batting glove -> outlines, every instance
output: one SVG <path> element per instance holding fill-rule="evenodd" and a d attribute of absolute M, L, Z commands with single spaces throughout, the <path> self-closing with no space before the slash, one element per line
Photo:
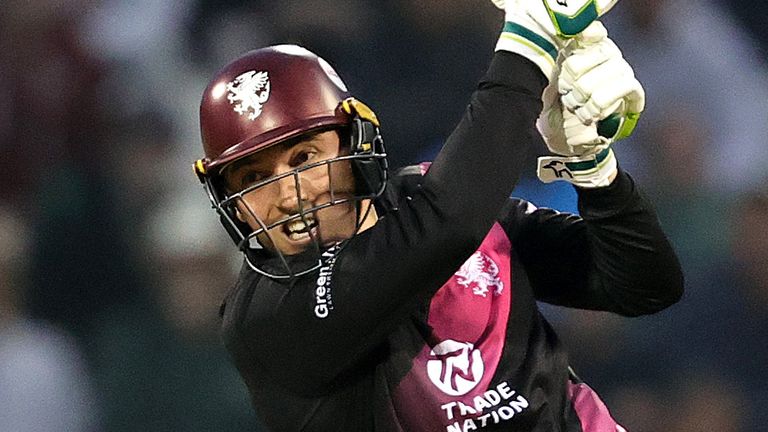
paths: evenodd
<path fill-rule="evenodd" d="M 559 67 L 558 79 L 546 88 L 543 95 L 544 109 L 537 122 L 537 126 L 551 152 L 565 157 L 549 156 L 539 158 L 537 173 L 540 179 L 546 183 L 560 180 L 567 181 L 581 187 L 600 187 L 609 185 L 617 172 L 615 156 L 610 146 L 616 141 L 631 135 L 645 104 L 645 94 L 631 67 L 624 59 L 619 48 L 607 37 L 607 32 L 601 23 L 595 22 L 565 48 Z"/>
<path fill-rule="evenodd" d="M 505 24 L 495 50 L 509 51 L 522 55 L 537 64 L 548 79 L 553 80 L 559 52 L 568 40 L 580 33 L 599 17 L 611 9 L 618 0 L 490 0 L 499 8 L 505 10 Z"/>

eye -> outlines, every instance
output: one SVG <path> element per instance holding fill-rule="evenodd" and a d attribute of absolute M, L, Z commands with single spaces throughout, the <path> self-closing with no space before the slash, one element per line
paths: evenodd
<path fill-rule="evenodd" d="M 264 179 L 265 177 L 264 175 L 256 171 L 250 171 L 250 170 L 243 173 L 240 177 L 239 182 L 238 182 L 241 190 L 246 188 Z"/>
<path fill-rule="evenodd" d="M 292 166 L 298 166 L 306 163 L 314 159 L 317 153 L 315 150 L 310 149 L 306 149 L 301 151 L 295 155 L 291 161 Z"/>

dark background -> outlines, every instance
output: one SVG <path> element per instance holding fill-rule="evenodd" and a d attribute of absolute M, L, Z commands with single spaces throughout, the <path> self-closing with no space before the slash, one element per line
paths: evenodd
<path fill-rule="evenodd" d="M 470 94 L 489 62 L 504 15 L 485 0 L 315 0 L 297 1 L 125 0 L 4 1 L 0 11 L 0 285 L 0 431 L 221 431 L 260 430 L 239 380 L 217 336 L 217 306 L 237 273 L 238 260 L 190 168 L 201 153 L 197 120 L 198 100 L 209 77 L 221 66 L 248 49 L 276 43 L 299 43 L 329 60 L 357 97 L 371 105 L 380 117 L 393 166 L 431 159 L 462 113 Z M 618 420 L 633 432 L 768 431 L 768 72 L 765 62 L 768 7 L 762 3 L 654 0 L 621 2 L 604 21 L 647 90 L 648 107 L 634 137 L 615 146 L 618 159 L 651 196 L 683 263 L 688 286 L 683 302 L 655 316 L 629 320 L 603 314 L 544 308 L 571 352 L 574 369 L 604 396 Z M 534 159 L 515 193 L 540 205 L 573 212 L 576 198 L 569 185 L 542 185 L 533 177 Z"/>

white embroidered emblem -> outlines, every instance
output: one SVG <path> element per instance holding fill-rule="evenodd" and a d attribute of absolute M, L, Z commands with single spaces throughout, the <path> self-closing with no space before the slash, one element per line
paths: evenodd
<path fill-rule="evenodd" d="M 250 71 L 242 74 L 227 84 L 228 96 L 229 103 L 234 104 L 234 111 L 241 115 L 248 113 L 249 120 L 254 120 L 261 115 L 263 106 L 269 98 L 270 94 L 270 83 L 267 71 Z"/>
<path fill-rule="evenodd" d="M 484 364 L 480 350 L 474 348 L 473 344 L 449 339 L 438 344 L 431 351 L 427 363 L 427 374 L 434 385 L 446 394 L 454 396 L 458 396 L 466 394 L 478 385 L 484 374 Z"/>
<path fill-rule="evenodd" d="M 477 251 L 469 258 L 455 274 L 458 283 L 467 288 L 472 287 L 474 294 L 485 297 L 492 288 L 495 295 L 500 295 L 504 287 L 503 283 L 499 277 L 499 269 L 496 263 L 487 255 L 480 251 Z"/>

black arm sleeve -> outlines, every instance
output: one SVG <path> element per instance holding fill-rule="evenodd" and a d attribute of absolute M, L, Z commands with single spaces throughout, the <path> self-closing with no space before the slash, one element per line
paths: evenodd
<path fill-rule="evenodd" d="M 510 236 L 517 256 L 524 265 L 537 299 L 549 303 L 571 307 L 614 312 L 626 316 L 636 316 L 656 312 L 676 302 L 682 296 L 683 278 L 679 262 L 660 226 L 651 205 L 638 191 L 631 177 L 621 170 L 616 179 L 609 187 L 597 189 L 578 189 L 580 217 L 556 212 L 550 209 L 535 209 L 530 204 L 519 200 L 513 200 L 508 204 L 502 224 Z"/>
<path fill-rule="evenodd" d="M 317 275 L 303 278 L 288 286 L 262 278 L 236 301 L 241 311 L 236 318 L 237 337 L 227 343 L 241 363 L 257 362 L 287 388 L 303 393 L 327 390 L 347 371 L 351 370 L 380 346 L 386 335 L 413 311 L 416 303 L 435 292 L 479 245 L 505 204 L 518 178 L 535 133 L 535 121 L 541 109 L 541 93 L 547 81 L 534 64 L 515 54 L 500 52 L 495 54 L 487 73 L 473 94 L 465 114 L 426 175 L 413 193 L 398 204 L 398 209 L 385 214 L 374 227 L 350 240 L 339 254 L 330 275 L 332 281 L 324 298 L 332 298 L 333 309 L 322 319 L 315 316 Z"/>

